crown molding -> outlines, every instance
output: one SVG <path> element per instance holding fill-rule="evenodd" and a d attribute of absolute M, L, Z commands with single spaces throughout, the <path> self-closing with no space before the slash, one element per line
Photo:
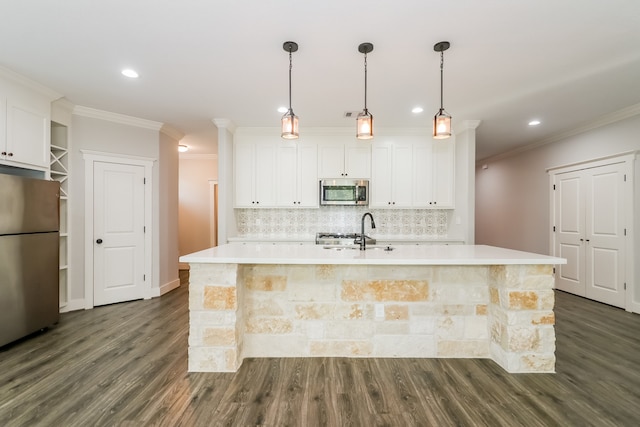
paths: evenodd
<path fill-rule="evenodd" d="M 510 157 L 553 143 L 558 142 L 573 136 L 627 119 L 635 116 L 640 115 L 640 103 L 639 103 L 605 115 L 581 125 L 573 129 L 555 134 L 548 137 L 520 147 L 515 148 L 499 154 L 478 160 L 476 161 L 484 163 L 491 161 L 495 161 Z"/>
<path fill-rule="evenodd" d="M 27 87 L 40 93 L 48 98 L 52 101 L 63 97 L 63 95 L 39 83 L 13 71 L 4 67 L 0 66 L 0 76 L 4 77 L 14 82 Z"/>
<path fill-rule="evenodd" d="M 185 135 L 183 132 L 177 129 L 165 124 L 163 124 L 160 130 L 160 132 L 176 140 L 176 141 L 180 141 Z"/>
<path fill-rule="evenodd" d="M 236 126 L 232 121 L 232 120 L 224 118 L 216 118 L 212 119 L 212 121 L 217 128 L 220 129 L 225 129 L 229 130 L 232 134 L 236 131 L 237 127 Z"/>
<path fill-rule="evenodd" d="M 76 105 L 73 110 L 73 114 L 75 115 L 103 120 L 126 125 L 148 129 L 156 131 L 160 131 L 164 123 L 143 119 L 142 119 L 117 113 L 109 112 L 88 107 L 80 106 Z"/>

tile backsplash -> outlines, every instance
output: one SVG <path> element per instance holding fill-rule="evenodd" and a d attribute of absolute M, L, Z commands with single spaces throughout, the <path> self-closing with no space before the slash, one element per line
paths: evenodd
<path fill-rule="evenodd" d="M 360 228 L 362 215 L 367 212 L 372 212 L 377 228 L 372 231 L 368 219 L 366 225 L 367 234 L 372 236 L 417 237 L 446 237 L 448 232 L 448 210 L 414 209 L 372 209 L 365 207 L 343 206 L 324 206 L 317 209 L 235 209 L 236 222 L 238 231 L 238 237 L 272 237 L 315 236 L 316 232 L 329 232 L 348 233 L 359 232 Z"/>

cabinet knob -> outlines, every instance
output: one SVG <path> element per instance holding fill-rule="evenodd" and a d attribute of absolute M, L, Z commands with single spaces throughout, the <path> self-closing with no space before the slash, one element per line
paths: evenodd
<path fill-rule="evenodd" d="M 395 205 L 395 202 L 392 202 L 393 205 Z"/>
<path fill-rule="evenodd" d="M 12 151 L 11 153 L 10 151 L 8 154 L 9 157 L 12 157 L 13 155 Z"/>
<path fill-rule="evenodd" d="M 388 202 L 389 206 L 391 203 L 392 202 Z"/>
<path fill-rule="evenodd" d="M 4 151 L 0 153 L 0 154 L 4 156 L 5 155 L 7 155 L 7 152 Z"/>
<path fill-rule="evenodd" d="M 97 239 L 96 242 L 98 244 L 102 244 L 103 242 L 103 240 L 101 239 Z"/>

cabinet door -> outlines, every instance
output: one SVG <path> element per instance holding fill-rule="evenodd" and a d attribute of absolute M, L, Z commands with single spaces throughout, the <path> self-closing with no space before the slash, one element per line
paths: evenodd
<path fill-rule="evenodd" d="M 392 159 L 392 195 L 393 193 L 392 206 L 399 208 L 413 207 L 413 188 L 414 184 L 413 167 L 413 144 L 395 144 Z"/>
<path fill-rule="evenodd" d="M 423 144 L 416 144 L 414 148 L 413 163 L 414 186 L 413 189 L 413 206 L 419 208 L 428 208 L 433 207 L 433 188 L 434 184 L 433 179 L 433 175 L 432 146 L 430 142 L 426 142 Z"/>
<path fill-rule="evenodd" d="M 255 207 L 255 191 L 254 187 L 255 177 L 255 160 L 254 145 L 245 143 L 236 143 L 234 146 L 234 172 L 235 204 L 236 207 Z"/>
<path fill-rule="evenodd" d="M 298 206 L 303 207 L 317 207 L 319 203 L 318 157 L 317 144 L 298 144 L 297 161 L 297 178 Z"/>
<path fill-rule="evenodd" d="M 455 147 L 454 143 L 447 141 L 437 141 L 433 143 L 432 155 L 433 163 L 433 207 L 438 208 L 453 208 L 455 203 L 454 197 L 455 179 Z"/>
<path fill-rule="evenodd" d="M 7 117 L 6 110 L 6 99 L 0 95 L 0 152 L 6 152 L 6 121 Z M 0 160 L 4 159 L 4 155 L 0 155 Z"/>
<path fill-rule="evenodd" d="M 50 120 L 48 111 L 40 111 L 31 106 L 22 104 L 11 99 L 7 100 L 6 147 L 7 154 L 5 160 L 22 164 L 26 166 L 35 166 L 41 168 L 47 168 L 49 157 Z"/>
<path fill-rule="evenodd" d="M 297 206 L 298 197 L 297 192 L 297 183 L 298 179 L 297 166 L 297 148 L 294 142 L 284 142 L 278 147 L 277 166 L 276 197 L 276 202 L 277 206 L 288 207 L 292 207 Z"/>
<path fill-rule="evenodd" d="M 392 193 L 392 147 L 391 143 L 381 144 L 374 143 L 372 149 L 372 168 L 370 192 L 371 195 L 370 206 L 378 208 L 388 207 L 392 207 L 393 194 Z"/>
<path fill-rule="evenodd" d="M 277 160 L 276 156 L 277 152 L 275 143 L 264 143 L 260 142 L 255 145 L 255 199 L 257 207 L 271 207 L 276 206 L 276 172 Z"/>
<path fill-rule="evenodd" d="M 319 178 L 337 178 L 344 177 L 344 144 L 333 144 L 329 145 L 321 144 L 318 147 L 318 172 Z"/>
<path fill-rule="evenodd" d="M 344 150 L 344 172 L 346 177 L 358 179 L 369 179 L 371 176 L 371 144 L 368 142 L 359 142 L 357 143 L 345 145 Z"/>

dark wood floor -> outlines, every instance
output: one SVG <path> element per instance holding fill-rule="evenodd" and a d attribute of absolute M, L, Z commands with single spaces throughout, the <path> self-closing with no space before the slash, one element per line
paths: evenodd
<path fill-rule="evenodd" d="M 187 290 L 184 286 L 160 298 L 113 305 L 64 314 L 59 324 L 44 333 L 0 349 L 0 426 L 451 426 L 640 426 L 640 316 L 564 293 L 557 292 L 557 374 L 507 374 L 492 361 L 463 359 L 356 359 L 331 358 L 247 359 L 237 373 L 187 373 Z"/>

